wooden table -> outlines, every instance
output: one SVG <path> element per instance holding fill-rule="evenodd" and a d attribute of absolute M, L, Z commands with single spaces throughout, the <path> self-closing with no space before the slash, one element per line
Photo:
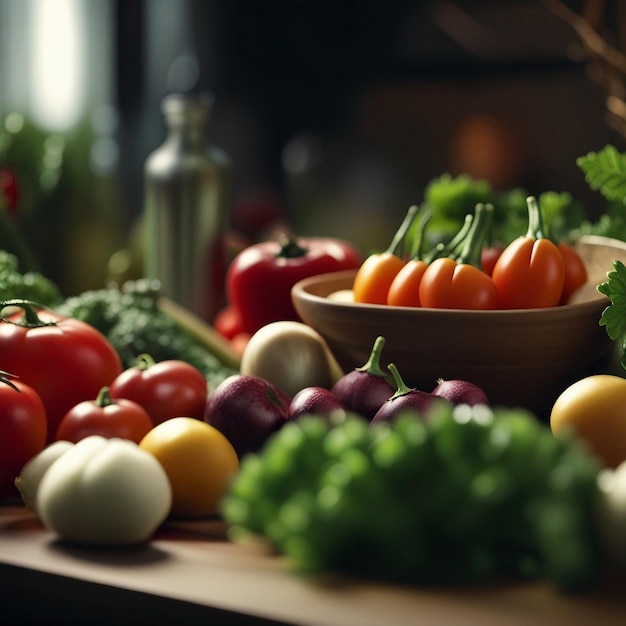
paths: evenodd
<path fill-rule="evenodd" d="M 626 600 L 623 595 L 624 579 L 613 578 L 592 593 L 567 596 L 542 583 L 470 589 L 438 589 L 404 588 L 344 579 L 309 581 L 293 573 L 280 558 L 272 555 L 260 545 L 241 546 L 225 541 L 224 526 L 217 520 L 194 523 L 165 525 L 148 545 L 124 549 L 94 549 L 68 545 L 43 528 L 20 504 L 0 506 L 0 625 L 41 624 L 119 625 L 276 624 L 323 626 L 489 626 L 493 625 L 608 626 L 626 624 Z"/>

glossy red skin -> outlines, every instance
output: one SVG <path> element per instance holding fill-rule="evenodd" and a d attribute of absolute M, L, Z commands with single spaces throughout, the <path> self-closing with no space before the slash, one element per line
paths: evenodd
<path fill-rule="evenodd" d="M 109 385 L 123 370 L 120 357 L 104 335 L 91 326 L 77 319 L 62 317 L 53 313 L 39 312 L 40 320 L 55 322 L 50 325 L 27 327 L 8 322 L 4 317 L 0 323 L 0 369 L 9 372 L 34 389 L 42 399 L 46 410 L 48 426 L 47 444 L 53 441 L 61 420 L 70 408 L 83 401 L 95 398 L 102 387 Z M 22 320 L 22 312 L 9 318 L 15 321 Z"/>
<path fill-rule="evenodd" d="M 83 401 L 68 411 L 60 423 L 56 436 L 56 440 L 65 440 L 75 443 L 88 436 L 97 435 L 108 438 L 117 438 L 128 439 L 138 444 L 153 427 L 153 423 L 148 414 L 141 406 L 134 402 L 126 399 L 112 400 L 112 402 L 101 407 L 97 401 Z"/>
<path fill-rule="evenodd" d="M 258 452 L 270 436 L 284 425 L 288 418 L 288 411 L 291 398 L 273 384 L 259 377 L 235 374 L 222 381 L 209 397 L 206 406 L 204 420 L 218 430 L 228 439 L 240 458 L 249 453 Z"/>
<path fill-rule="evenodd" d="M 20 473 L 25 463 L 37 454 L 42 451 L 46 443 L 47 431 L 47 424 L 45 408 L 39 395 L 29 386 L 21 382 L 13 380 L 12 384 L 18 389 L 0 381 L 0 499 L 10 497 L 16 497 L 20 495 L 14 484 L 15 479 Z"/>
<path fill-rule="evenodd" d="M 228 305 L 220 310 L 215 317 L 213 321 L 213 326 L 217 332 L 218 332 L 227 339 L 231 340 L 240 333 L 242 332 L 242 322 L 241 317 L 237 309 L 233 305 Z"/>
<path fill-rule="evenodd" d="M 180 360 L 167 360 L 151 364 L 145 367 L 135 366 L 124 370 L 110 385 L 110 394 L 113 399 L 125 398 L 135 402 L 144 408 L 155 425 L 174 417 L 191 417 L 202 421 L 208 394 L 207 380 L 199 370 L 187 362 Z"/>
<path fill-rule="evenodd" d="M 300 321 L 291 300 L 291 290 L 294 284 L 300 280 L 315 275 L 342 270 L 357 269 L 362 261 L 362 254 L 348 242 L 332 238 L 311 237 L 298 239 L 297 243 L 306 250 L 303 255 L 292 258 L 281 257 L 281 244 L 277 241 L 268 241 L 253 245 L 240 252 L 232 261 L 227 272 L 226 281 L 228 301 L 238 310 L 242 320 L 242 330 L 252 334 L 263 326 L 272 322 L 285 320 Z"/>

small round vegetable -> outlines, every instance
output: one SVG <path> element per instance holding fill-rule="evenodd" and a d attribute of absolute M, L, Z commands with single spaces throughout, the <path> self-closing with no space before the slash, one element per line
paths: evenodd
<path fill-rule="evenodd" d="M 385 342 L 384 337 L 379 336 L 375 341 L 368 359 L 364 365 L 349 372 L 339 379 L 331 389 L 332 393 L 342 402 L 346 409 L 363 417 L 370 421 L 382 405 L 394 394 L 394 390 L 380 364 L 380 358 Z"/>
<path fill-rule="evenodd" d="M 455 404 L 467 404 L 471 406 L 479 404 L 489 405 L 488 397 L 482 388 L 468 381 L 451 379 L 448 380 L 438 379 L 438 383 L 431 393 L 436 396 L 444 398 Z"/>
<path fill-rule="evenodd" d="M 554 403 L 550 417 L 550 425 L 553 433 L 557 435 L 572 428 L 578 437 L 587 442 L 593 452 L 599 456 L 608 467 L 616 467 L 626 459 L 626 379 L 615 375 L 600 374 L 589 376 L 577 381 L 564 390 Z"/>
<path fill-rule="evenodd" d="M 438 403 L 442 403 L 451 404 L 443 398 L 442 398 L 415 388 L 408 387 L 404 382 L 397 368 L 394 364 L 390 364 L 389 368 L 396 382 L 397 390 L 380 408 L 374 416 L 370 423 L 371 426 L 381 423 L 388 422 L 392 422 L 401 414 L 409 410 L 418 413 L 425 419 L 430 412 Z"/>
<path fill-rule="evenodd" d="M 308 387 L 299 391 L 292 399 L 288 409 L 288 420 L 293 420 L 305 415 L 314 415 L 326 417 L 332 414 L 338 415 L 342 411 L 345 415 L 345 408 L 340 400 L 329 390 L 321 387 Z"/>
<path fill-rule="evenodd" d="M 261 377 L 240 375 L 235 374 L 222 381 L 210 396 L 207 402 L 204 420 L 217 429 L 230 441 L 240 458 L 251 452 L 257 452 L 271 435 L 285 424 L 291 398 L 275 385 Z"/>
<path fill-rule="evenodd" d="M 239 467 L 239 461 L 233 446 L 217 429 L 204 422 L 189 417 L 178 417 L 166 421 L 154 427 L 140 443 L 140 448 L 148 452 L 156 458 L 165 470 L 172 487 L 172 504 L 171 515 L 175 517 L 202 517 L 214 515 L 217 511 L 219 503 Z"/>
<path fill-rule="evenodd" d="M 39 395 L 30 387 L 16 380 L 12 382 L 7 375 L 0 373 L 0 499 L 19 495 L 14 483 L 24 464 L 44 448 L 46 441 L 47 425 L 45 408 Z"/>
<path fill-rule="evenodd" d="M 342 374 L 325 341 L 317 331 L 303 323 L 292 321 L 280 321 L 265 325 L 250 338 L 242 354 L 240 370 L 241 375 L 260 377 L 279 387 L 287 395 L 292 396 L 303 388 L 310 386 L 320 386 L 329 389 Z"/>
<path fill-rule="evenodd" d="M 37 503 L 37 494 L 41 480 L 48 469 L 59 457 L 72 448 L 74 444 L 65 440 L 59 440 L 48 445 L 40 452 L 29 460 L 24 466 L 18 477 L 15 480 L 15 484 L 20 493 L 25 506 L 33 512 L 38 518 Z"/>
<path fill-rule="evenodd" d="M 173 359 L 157 362 L 148 354 L 141 354 L 136 361 L 136 365 L 123 371 L 110 385 L 110 394 L 113 399 L 129 399 L 142 406 L 147 412 L 155 425 L 173 417 L 186 416 L 202 420 L 208 392 L 207 382 L 203 374 L 197 368 L 182 360 Z"/>
<path fill-rule="evenodd" d="M 153 426 L 152 420 L 144 408 L 135 402 L 122 398 L 116 400 L 111 398 L 108 387 L 103 387 L 95 400 L 84 400 L 69 410 L 60 422 L 56 437 L 57 440 L 65 440 L 75 443 L 84 438 L 91 435 L 98 435 L 108 438 L 122 438 L 138 443 Z"/>
<path fill-rule="evenodd" d="M 44 474 L 39 485 L 36 508 L 43 524 L 65 540 L 82 544 L 102 546 L 118 546 L 142 543 L 148 540 L 170 512 L 172 493 L 168 478 L 160 463 L 153 456 L 129 440 L 110 439 L 94 435 L 81 440 L 56 459 Z"/>

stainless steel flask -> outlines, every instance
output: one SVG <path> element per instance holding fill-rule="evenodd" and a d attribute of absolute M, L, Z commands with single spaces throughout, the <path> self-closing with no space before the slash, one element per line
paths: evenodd
<path fill-rule="evenodd" d="M 209 144 L 206 137 L 208 122 L 213 102 L 212 94 L 204 93 L 200 95 L 180 94 L 168 94 L 161 103 L 167 130 L 165 142 L 147 157 L 144 174 L 144 218 L 145 240 L 144 260 L 146 277 L 160 281 L 163 294 L 187 308 L 207 321 L 211 321 L 223 302 L 226 255 L 225 240 L 230 207 L 231 165 L 229 157 L 220 149 Z"/>

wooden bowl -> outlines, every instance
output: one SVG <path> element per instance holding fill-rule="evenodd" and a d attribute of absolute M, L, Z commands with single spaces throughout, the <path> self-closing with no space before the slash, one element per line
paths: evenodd
<path fill-rule="evenodd" d="M 599 319 L 609 301 L 595 289 L 613 267 L 613 259 L 619 259 L 626 263 L 626 243 L 599 237 L 584 237 L 576 244 L 587 265 L 590 281 L 572 297 L 571 304 L 543 309 L 488 311 L 453 310 L 381 306 L 339 301 L 327 298 L 334 292 L 351 289 L 355 272 L 350 271 L 321 275 L 302 280 L 293 287 L 292 296 L 294 305 L 302 320 L 323 335 L 344 372 L 365 364 L 377 335 L 386 338 L 382 356 L 383 366 L 394 362 L 407 385 L 431 392 L 439 378 L 468 380 L 484 388 L 493 406 L 524 407 L 543 419 L 548 417 L 554 401 L 565 388 L 583 376 L 602 370 L 614 347 Z"/>

